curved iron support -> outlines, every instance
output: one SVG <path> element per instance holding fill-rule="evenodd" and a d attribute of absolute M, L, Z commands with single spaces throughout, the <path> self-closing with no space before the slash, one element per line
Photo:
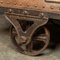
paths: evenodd
<path fill-rule="evenodd" d="M 34 16 L 25 15 L 13 14 L 7 13 L 6 15 L 5 13 L 5 18 L 13 25 L 17 32 L 19 38 L 22 44 L 23 41 L 21 40 L 24 39 L 19 37 L 23 36 L 28 40 L 30 40 L 32 36 L 32 35 L 36 29 L 44 25 L 48 22 L 48 18 L 46 17 L 41 18 L 43 19 L 35 18 L 34 17 Z M 33 21 L 34 23 L 28 28 L 26 32 L 23 32 L 23 31 L 20 25 L 18 20 L 16 19 L 22 20 Z M 28 41 L 27 43 L 29 43 Z"/>

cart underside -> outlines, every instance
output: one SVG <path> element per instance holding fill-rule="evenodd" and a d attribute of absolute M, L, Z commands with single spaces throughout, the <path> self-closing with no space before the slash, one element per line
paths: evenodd
<path fill-rule="evenodd" d="M 31 1 L 27 0 L 21 0 L 23 1 L 19 0 L 7 0 L 9 1 L 5 0 L 1 0 L 0 3 L 0 14 L 5 16 L 5 17 L 12 25 L 10 29 L 11 31 L 11 37 L 13 41 L 13 42 L 16 46 L 17 48 L 21 53 L 34 56 L 39 54 L 43 53 L 43 52 L 47 47 L 49 43 L 50 39 L 50 33 L 46 26 L 45 26 L 48 21 L 48 18 L 58 19 L 59 20 L 60 19 L 60 15 L 59 12 L 60 12 L 58 8 L 58 10 L 56 9 L 57 7 L 58 6 L 60 6 L 59 3 L 55 8 L 49 6 L 53 5 L 51 4 L 50 4 L 47 6 L 48 3 L 43 0 L 39 1 L 40 0 L 31 0 L 33 1 L 29 0 Z"/>

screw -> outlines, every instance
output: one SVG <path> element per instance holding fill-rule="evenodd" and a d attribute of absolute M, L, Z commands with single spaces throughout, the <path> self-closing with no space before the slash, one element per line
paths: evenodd
<path fill-rule="evenodd" d="M 28 14 L 28 11 L 24 11 L 23 14 Z"/>
<path fill-rule="evenodd" d="M 12 9 L 7 10 L 9 11 L 10 14 L 12 11 Z"/>
<path fill-rule="evenodd" d="M 39 16 L 40 17 L 42 18 L 44 15 L 44 13 L 40 13 Z"/>

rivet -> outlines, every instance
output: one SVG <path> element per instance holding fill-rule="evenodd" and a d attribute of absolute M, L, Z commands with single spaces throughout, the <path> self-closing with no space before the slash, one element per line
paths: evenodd
<path fill-rule="evenodd" d="M 0 1 L 0 3 L 3 3 L 3 1 Z"/>
<path fill-rule="evenodd" d="M 7 2 L 7 4 L 10 4 L 10 2 Z"/>
<path fill-rule="evenodd" d="M 19 5 L 22 6 L 22 4 Z"/>
<path fill-rule="evenodd" d="M 50 6 L 51 9 L 54 9 L 54 6 Z"/>
<path fill-rule="evenodd" d="M 42 18 L 44 15 L 44 13 L 41 13 L 38 15 Z"/>
<path fill-rule="evenodd" d="M 27 6 L 28 7 L 29 7 L 28 3 Z"/>
<path fill-rule="evenodd" d="M 37 5 L 34 6 L 37 7 Z"/>
<path fill-rule="evenodd" d="M 45 8 L 45 6 L 42 7 Z"/>
<path fill-rule="evenodd" d="M 14 3 L 14 5 L 17 5 L 17 3 Z"/>
<path fill-rule="evenodd" d="M 41 13 L 42 16 L 44 16 L 44 13 Z"/>

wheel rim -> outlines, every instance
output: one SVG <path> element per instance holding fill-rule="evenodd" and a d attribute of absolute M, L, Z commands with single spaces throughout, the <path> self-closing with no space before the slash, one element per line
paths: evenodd
<path fill-rule="evenodd" d="M 50 40 L 50 34 L 46 27 L 42 27 L 44 31 L 44 33 L 42 34 L 42 33 L 40 35 L 37 35 L 37 37 L 34 37 L 35 36 L 35 33 L 32 35 L 31 40 L 29 44 L 25 45 L 25 43 L 22 44 L 19 44 L 20 41 L 19 42 L 17 37 L 19 36 L 18 36 L 14 27 L 11 27 L 11 37 L 15 45 L 17 46 L 19 51 L 24 54 L 28 55 L 35 56 L 35 55 L 41 54 L 46 48 L 48 46 L 49 43 L 49 40 Z M 36 48 L 36 47 L 40 47 L 40 48 Z M 39 31 L 39 28 L 38 28 Z M 36 32 L 37 30 L 35 31 Z M 39 45 L 41 45 L 39 46 Z M 36 33 L 37 34 L 37 33 Z M 25 38 L 24 38 L 25 39 Z M 37 42 L 38 41 L 38 42 Z M 35 45 L 34 44 L 35 44 Z M 38 46 L 37 46 L 38 45 Z M 34 47 L 35 46 L 35 47 Z M 33 48 L 32 47 L 33 47 Z"/>

